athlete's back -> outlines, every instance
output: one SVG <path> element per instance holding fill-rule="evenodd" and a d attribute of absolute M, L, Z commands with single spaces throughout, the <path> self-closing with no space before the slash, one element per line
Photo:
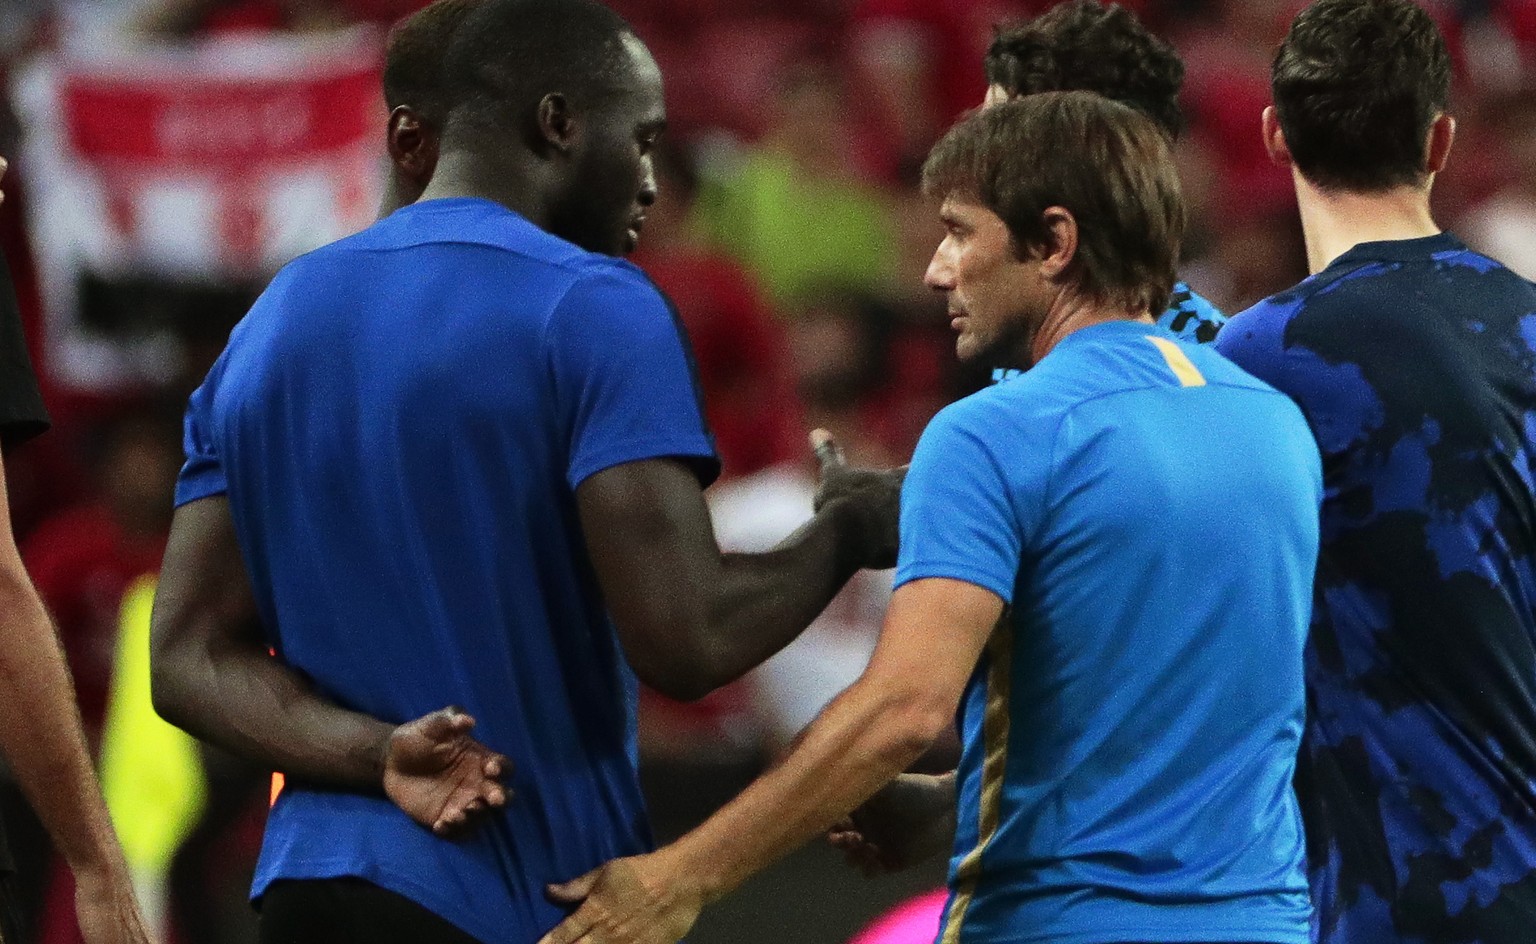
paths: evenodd
<path fill-rule="evenodd" d="M 897 581 L 943 576 L 987 587 L 1011 604 L 961 705 L 965 750 L 959 773 L 959 824 L 943 941 L 970 944 L 1215 940 L 1305 942 L 1308 911 L 1299 820 L 1290 783 L 1302 724 L 1302 654 L 1316 547 L 1320 473 L 1316 451 L 1295 405 L 1205 348 L 1180 344 L 1149 324 L 1111 321 L 1071 333 L 1034 368 L 945 409 L 923 435 L 904 494 L 902 563 Z"/>
<path fill-rule="evenodd" d="M 1218 349 L 1297 400 L 1324 451 L 1326 489 L 1315 615 L 1307 662 L 1309 718 L 1299 778 L 1322 940 L 1345 944 L 1411 941 L 1518 944 L 1536 931 L 1536 478 L 1536 288 L 1447 234 L 1420 239 L 1360 244 L 1300 285 L 1238 316 L 1219 338 Z"/>
<path fill-rule="evenodd" d="M 358 876 L 411 898 L 485 941 L 533 941 L 563 914 L 545 899 L 544 886 L 650 846 L 636 775 L 633 732 L 634 681 L 602 605 L 578 526 L 573 492 L 586 477 L 612 465 L 661 456 L 693 458 L 709 476 L 715 460 L 698 409 L 684 344 L 664 301 L 633 266 L 581 251 L 485 200 L 440 200 L 407 207 L 369 230 L 296 261 L 282 272 L 244 322 L 192 403 L 182 503 L 225 487 L 260 608 L 279 654 L 341 705 L 399 723 L 447 704 L 462 705 L 478 718 L 477 738 L 514 759 L 514 802 L 466 840 L 445 842 L 411 822 L 385 798 L 288 786 L 271 812 L 255 893 L 274 880 Z"/>

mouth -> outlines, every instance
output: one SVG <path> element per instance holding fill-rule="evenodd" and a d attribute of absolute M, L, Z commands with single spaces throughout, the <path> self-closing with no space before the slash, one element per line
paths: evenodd
<path fill-rule="evenodd" d="M 962 331 L 968 318 L 964 312 L 949 311 L 951 318 L 950 325 L 953 331 Z"/>

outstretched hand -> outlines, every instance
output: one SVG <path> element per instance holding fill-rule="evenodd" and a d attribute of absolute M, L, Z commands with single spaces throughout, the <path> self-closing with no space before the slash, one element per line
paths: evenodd
<path fill-rule="evenodd" d="M 414 820 L 444 838 L 463 833 L 492 811 L 504 807 L 511 794 L 502 782 L 513 766 L 509 760 L 468 735 L 476 721 L 460 709 L 449 707 L 396 727 L 388 743 L 383 784 L 386 795 Z"/>
<path fill-rule="evenodd" d="M 614 860 L 570 882 L 548 887 L 549 898 L 559 903 L 579 907 L 557 927 L 541 939 L 539 944 L 675 944 L 693 927 L 705 903 L 703 894 L 688 877 L 667 864 L 662 853 L 651 854 Z"/>
<path fill-rule="evenodd" d="M 810 434 L 811 445 L 820 465 L 820 480 L 812 506 L 818 512 L 833 502 L 845 503 L 853 509 L 852 516 L 857 523 L 855 540 L 857 554 L 864 567 L 879 569 L 895 566 L 899 539 L 900 490 L 906 474 L 906 467 L 890 470 L 853 469 L 848 467 L 842 450 L 830 432 L 818 428 Z"/>

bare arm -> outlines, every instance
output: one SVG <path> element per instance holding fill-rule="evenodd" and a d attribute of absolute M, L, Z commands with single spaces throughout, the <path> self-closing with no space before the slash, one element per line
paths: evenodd
<path fill-rule="evenodd" d="M 927 579 L 903 586 L 894 596 L 878 646 L 866 673 L 822 713 L 790 756 L 694 831 L 652 855 L 617 860 L 551 892 L 560 899 L 586 903 L 540 944 L 571 944 L 589 935 L 605 943 L 673 944 L 690 928 L 703 905 L 726 894 L 750 876 L 831 826 L 919 757 L 950 718 L 1004 607 L 993 592 L 955 580 Z"/>
<path fill-rule="evenodd" d="M 814 519 L 775 549 L 761 554 L 723 554 L 716 543 L 701 487 L 691 471 L 680 461 L 657 459 L 620 465 L 591 476 L 577 491 L 581 521 L 591 557 L 628 658 L 641 679 L 664 694 L 683 699 L 696 698 L 745 674 L 791 642 L 824 608 L 860 567 L 893 566 L 895 552 L 900 473 L 875 473 L 843 469 L 840 457 L 828 451 L 823 463 L 824 491 L 838 496 L 824 502 Z"/>
<path fill-rule="evenodd" d="M 0 465 L 0 614 L 4 614 L 5 641 L 0 647 L 0 703 L 10 707 L 0 714 L 0 745 L 28 799 L 77 878 L 77 915 L 89 944 L 112 944 L 147 941 L 123 855 L 115 836 L 88 751 L 67 666 L 46 610 L 24 569 L 13 538 L 3 470 Z"/>
<path fill-rule="evenodd" d="M 156 710 L 171 723 L 236 755 L 301 780 L 364 792 L 385 792 L 413 818 L 440 833 L 451 832 L 480 810 L 501 805 L 507 797 L 497 782 L 509 764 L 467 736 L 474 719 L 448 708 L 399 727 L 339 706 L 316 692 L 301 674 L 269 655 L 225 496 L 213 496 L 180 507 L 173 521 L 152 618 L 151 641 L 152 690 Z"/>

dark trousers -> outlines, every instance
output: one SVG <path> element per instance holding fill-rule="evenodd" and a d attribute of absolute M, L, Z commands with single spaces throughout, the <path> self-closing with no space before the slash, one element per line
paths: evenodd
<path fill-rule="evenodd" d="M 480 944 L 478 940 L 413 901 L 361 879 L 339 878 L 335 879 L 273 882 L 261 899 L 260 944 Z"/>

